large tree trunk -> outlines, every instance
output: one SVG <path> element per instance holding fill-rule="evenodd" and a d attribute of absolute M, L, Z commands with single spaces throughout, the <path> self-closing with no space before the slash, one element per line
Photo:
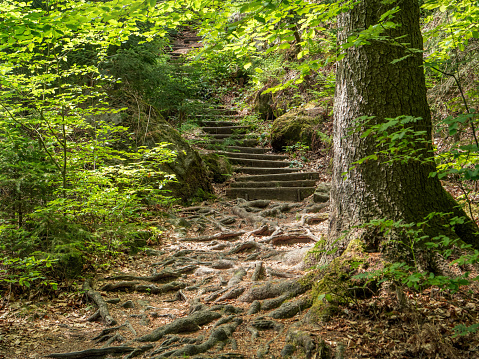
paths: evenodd
<path fill-rule="evenodd" d="M 373 219 L 387 218 L 408 223 L 421 221 L 431 212 L 452 212 L 456 215 L 466 216 L 451 197 L 442 187 L 438 178 L 429 178 L 429 173 L 435 171 L 434 161 L 424 162 L 414 161 L 404 164 L 398 162 L 387 164 L 371 160 L 360 165 L 348 172 L 353 163 L 377 151 L 377 143 L 373 136 L 362 138 L 359 130 L 350 134 L 355 119 L 361 116 L 375 116 L 375 123 L 383 122 L 385 118 L 394 118 L 401 115 L 421 117 L 420 121 L 412 125 L 415 129 L 427 131 L 427 139 L 431 138 L 432 125 L 430 111 L 426 98 L 426 90 L 422 56 L 420 52 L 392 65 L 393 60 L 401 58 L 410 52 L 403 47 L 384 41 L 371 40 L 371 44 L 347 49 L 343 60 L 338 64 L 334 114 L 334 167 L 331 197 L 331 211 L 328 244 L 329 248 L 336 247 L 340 249 L 333 256 L 324 256 L 321 262 L 326 263 L 343 252 L 352 236 L 341 237 L 344 231 Z M 399 42 L 409 43 L 408 47 L 422 50 L 423 45 L 419 25 L 419 6 L 417 0 L 400 0 L 386 6 L 379 0 L 363 0 L 348 12 L 340 15 L 338 21 L 338 41 L 343 44 L 348 37 L 377 23 L 384 12 L 398 5 L 401 9 L 393 19 L 401 26 L 384 34 L 393 38 L 405 35 Z M 475 224 L 470 221 L 455 230 L 464 241 L 479 247 Z M 430 234 L 442 230 L 437 222 L 429 230 Z M 424 144 L 424 153 L 430 153 L 430 145 Z M 347 178 L 341 175 L 348 171 Z"/>

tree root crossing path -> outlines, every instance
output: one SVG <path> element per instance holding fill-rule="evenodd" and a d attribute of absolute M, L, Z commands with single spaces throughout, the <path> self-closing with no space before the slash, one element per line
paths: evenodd
<path fill-rule="evenodd" d="M 310 286 L 304 278 L 307 262 L 306 255 L 326 230 L 327 208 L 306 200 L 298 203 L 277 202 L 266 200 L 249 201 L 238 199 L 182 209 L 172 221 L 176 223 L 156 249 L 150 248 L 133 256 L 120 266 L 83 284 L 83 292 L 89 303 L 73 308 L 67 306 L 61 314 L 47 313 L 37 316 L 32 323 L 49 329 L 42 345 L 27 353 L 10 357 L 89 358 L 108 358 L 112 357 L 133 358 L 257 358 L 290 357 L 294 348 L 307 356 L 317 345 L 314 334 L 308 333 L 307 312 L 312 305 Z"/>

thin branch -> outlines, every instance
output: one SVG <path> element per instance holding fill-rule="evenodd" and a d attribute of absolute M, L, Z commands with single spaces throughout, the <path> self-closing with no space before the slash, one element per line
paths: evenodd
<path fill-rule="evenodd" d="M 455 74 L 451 73 L 448 73 L 437 68 L 433 66 L 431 66 L 432 69 L 441 73 L 444 75 L 448 76 L 453 77 L 459 89 L 464 105 L 466 109 L 467 114 L 470 114 L 469 106 L 468 105 L 461 85 L 459 80 L 458 79 Z M 470 118 L 469 123 L 471 127 L 473 136 L 476 144 L 476 147 L 479 148 L 479 143 L 478 139 L 476 135 L 476 130 L 473 122 Z"/>
<path fill-rule="evenodd" d="M 38 130 L 27 125 L 21 122 L 16 119 L 15 118 L 9 109 L 2 103 L 0 103 L 0 105 L 8 114 L 13 121 L 17 124 L 24 128 L 25 128 L 30 131 L 37 134 L 37 136 L 44 150 L 50 158 L 55 166 L 59 171 L 61 173 L 62 173 L 62 169 L 61 168 L 50 152 L 46 146 L 46 145 L 41 134 Z"/>

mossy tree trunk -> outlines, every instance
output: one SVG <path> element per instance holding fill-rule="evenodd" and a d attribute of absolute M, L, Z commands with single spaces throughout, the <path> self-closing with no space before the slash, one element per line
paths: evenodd
<path fill-rule="evenodd" d="M 321 261 L 324 265 L 342 253 L 348 246 L 351 236 L 340 237 L 344 231 L 373 219 L 387 218 L 408 223 L 422 221 L 426 215 L 432 212 L 451 212 L 459 216 L 466 216 L 453 199 L 442 187 L 439 179 L 428 177 L 435 169 L 434 161 L 424 162 L 414 161 L 404 164 L 398 162 L 387 164 L 380 161 L 367 161 L 348 172 L 355 162 L 376 152 L 377 141 L 371 136 L 362 138 L 359 130 L 350 134 L 355 119 L 361 116 L 374 116 L 375 123 L 384 122 L 384 118 L 394 118 L 401 115 L 421 117 L 421 120 L 411 125 L 414 129 L 426 131 L 427 138 L 431 139 L 432 124 L 430 111 L 426 98 L 426 89 L 422 53 L 418 52 L 399 62 L 392 64 L 393 60 L 401 58 L 412 53 L 404 46 L 398 46 L 389 41 L 370 40 L 370 45 L 347 48 L 344 59 L 338 64 L 334 114 L 334 167 L 331 197 L 331 210 L 327 248 L 340 248 L 334 255 L 324 255 Z M 403 36 L 399 41 L 414 49 L 422 50 L 423 46 L 419 23 L 419 5 L 417 0 L 401 0 L 386 4 L 379 0 L 362 0 L 349 11 L 340 15 L 338 19 L 338 43 L 345 43 L 348 37 L 379 22 L 381 15 L 395 6 L 400 6 L 400 11 L 394 15 L 394 22 L 401 26 L 383 33 L 392 39 Z M 456 229 L 457 234 L 465 241 L 478 249 L 479 245 L 475 224 L 469 221 Z M 431 156 L 431 141 L 421 149 L 426 156 Z M 428 229 L 431 234 L 442 231 L 437 222 Z M 342 176 L 347 171 L 347 177 Z"/>

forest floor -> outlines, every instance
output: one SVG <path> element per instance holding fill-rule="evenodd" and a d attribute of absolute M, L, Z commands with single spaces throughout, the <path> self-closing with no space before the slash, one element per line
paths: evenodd
<path fill-rule="evenodd" d="M 163 358 L 167 357 L 218 358 L 479 358 L 479 340 L 477 334 L 454 337 L 453 327 L 460 324 L 476 324 L 479 310 L 479 296 L 476 289 L 470 288 L 453 295 L 433 289 L 422 292 L 406 292 L 406 305 L 399 308 L 395 292 L 384 289 L 367 298 L 339 306 L 332 315 L 317 317 L 316 309 L 311 309 L 312 299 L 310 266 L 314 261 L 314 255 L 305 255 L 327 230 L 327 206 L 320 209 L 310 198 L 300 203 L 279 203 L 272 201 L 220 200 L 178 210 L 175 221 L 163 235 L 161 242 L 133 255 L 123 255 L 112 268 L 94 277 L 91 291 L 100 295 L 107 305 L 110 317 L 97 315 L 97 306 L 82 292 L 82 283 L 78 283 L 76 291 L 60 293 L 57 298 L 21 299 L 10 301 L 0 314 L 0 358 L 74 358 L 113 357 L 113 354 L 100 355 L 103 349 L 123 358 Z M 370 253 L 371 261 L 378 260 L 379 253 Z M 106 326 L 105 319 L 117 322 Z M 51 355 L 54 353 L 71 353 L 66 355 Z"/>

